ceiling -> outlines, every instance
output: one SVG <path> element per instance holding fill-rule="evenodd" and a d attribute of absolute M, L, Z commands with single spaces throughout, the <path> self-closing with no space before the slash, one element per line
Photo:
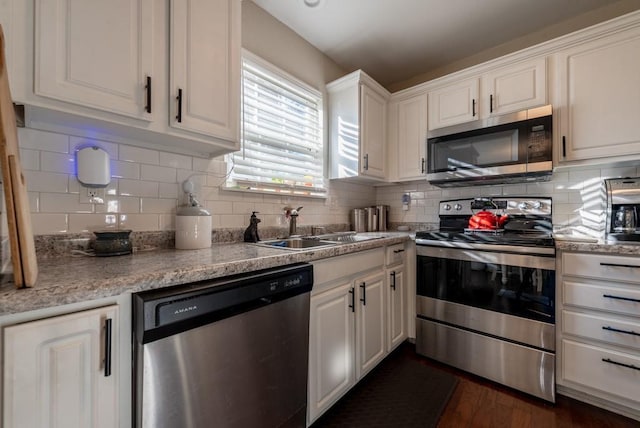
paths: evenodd
<path fill-rule="evenodd" d="M 537 31 L 593 10 L 609 6 L 620 0 L 252 0 L 258 5 L 323 52 L 346 71 L 362 69 L 383 85 L 388 86 L 448 65 Z"/>

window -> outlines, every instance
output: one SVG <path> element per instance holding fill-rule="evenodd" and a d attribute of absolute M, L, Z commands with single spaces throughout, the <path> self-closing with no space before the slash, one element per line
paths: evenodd
<path fill-rule="evenodd" d="M 324 152 L 322 130 L 322 97 L 320 93 L 264 61 L 245 52 L 243 56 L 242 99 L 242 150 L 231 155 L 231 169 L 226 185 L 226 189 L 252 191 L 305 196 L 324 197 L 326 193 L 326 185 L 324 175 Z"/>

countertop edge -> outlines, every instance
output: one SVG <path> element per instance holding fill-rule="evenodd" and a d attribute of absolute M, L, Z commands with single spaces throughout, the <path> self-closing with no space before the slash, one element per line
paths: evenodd
<path fill-rule="evenodd" d="M 263 247 L 252 244 L 215 244 L 209 249 L 187 251 L 183 250 L 163 250 L 126 256 L 73 258 L 43 260 L 40 264 L 39 279 L 34 287 L 16 290 L 9 285 L 0 288 L 0 316 L 4 316 L 60 306 L 118 296 L 127 293 L 133 293 L 212 279 L 296 263 L 313 261 L 382 247 L 411 240 L 410 232 L 390 232 L 371 240 L 352 243 L 342 243 L 328 247 L 298 251 Z"/>

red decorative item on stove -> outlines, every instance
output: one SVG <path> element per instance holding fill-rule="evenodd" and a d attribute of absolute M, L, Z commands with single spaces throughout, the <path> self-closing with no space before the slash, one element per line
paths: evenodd
<path fill-rule="evenodd" d="M 493 230 L 502 228 L 509 218 L 508 215 L 497 216 L 493 213 L 489 211 L 480 211 L 472 216 L 469 220 L 469 229 Z"/>

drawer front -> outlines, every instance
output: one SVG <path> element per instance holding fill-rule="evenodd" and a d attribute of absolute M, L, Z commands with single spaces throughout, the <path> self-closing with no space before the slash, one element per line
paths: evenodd
<path fill-rule="evenodd" d="M 640 357 L 633 355 L 584 344 L 568 340 L 562 340 L 562 376 L 564 380 L 587 386 L 613 395 L 636 401 L 640 401 Z"/>
<path fill-rule="evenodd" d="M 563 275 L 567 275 L 593 278 L 617 281 L 622 281 L 636 283 L 640 283 L 640 257 L 634 257 L 614 255 L 582 254 L 572 253 L 563 253 L 562 258 L 562 265 Z"/>
<path fill-rule="evenodd" d="M 356 253 L 338 256 L 312 262 L 314 269 L 314 286 L 311 294 L 316 294 L 327 288 L 321 285 L 331 283 L 339 279 L 343 279 L 375 268 L 382 269 L 384 261 L 384 248 L 380 247 L 375 249 Z"/>
<path fill-rule="evenodd" d="M 562 288 L 563 304 L 578 306 L 586 308 L 608 311 L 637 317 L 640 316 L 640 288 L 636 289 L 630 289 L 619 287 L 611 287 L 568 281 L 563 281 Z"/>
<path fill-rule="evenodd" d="M 636 349 L 640 349 L 640 320 L 636 322 L 625 321 L 611 318 L 562 310 L 562 327 L 563 333 L 579 336 L 590 339 L 606 342 L 611 344 L 632 347 Z"/>
<path fill-rule="evenodd" d="M 404 242 L 399 244 L 395 244 L 387 247 L 386 250 L 386 264 L 387 266 L 404 262 L 405 249 Z"/>

